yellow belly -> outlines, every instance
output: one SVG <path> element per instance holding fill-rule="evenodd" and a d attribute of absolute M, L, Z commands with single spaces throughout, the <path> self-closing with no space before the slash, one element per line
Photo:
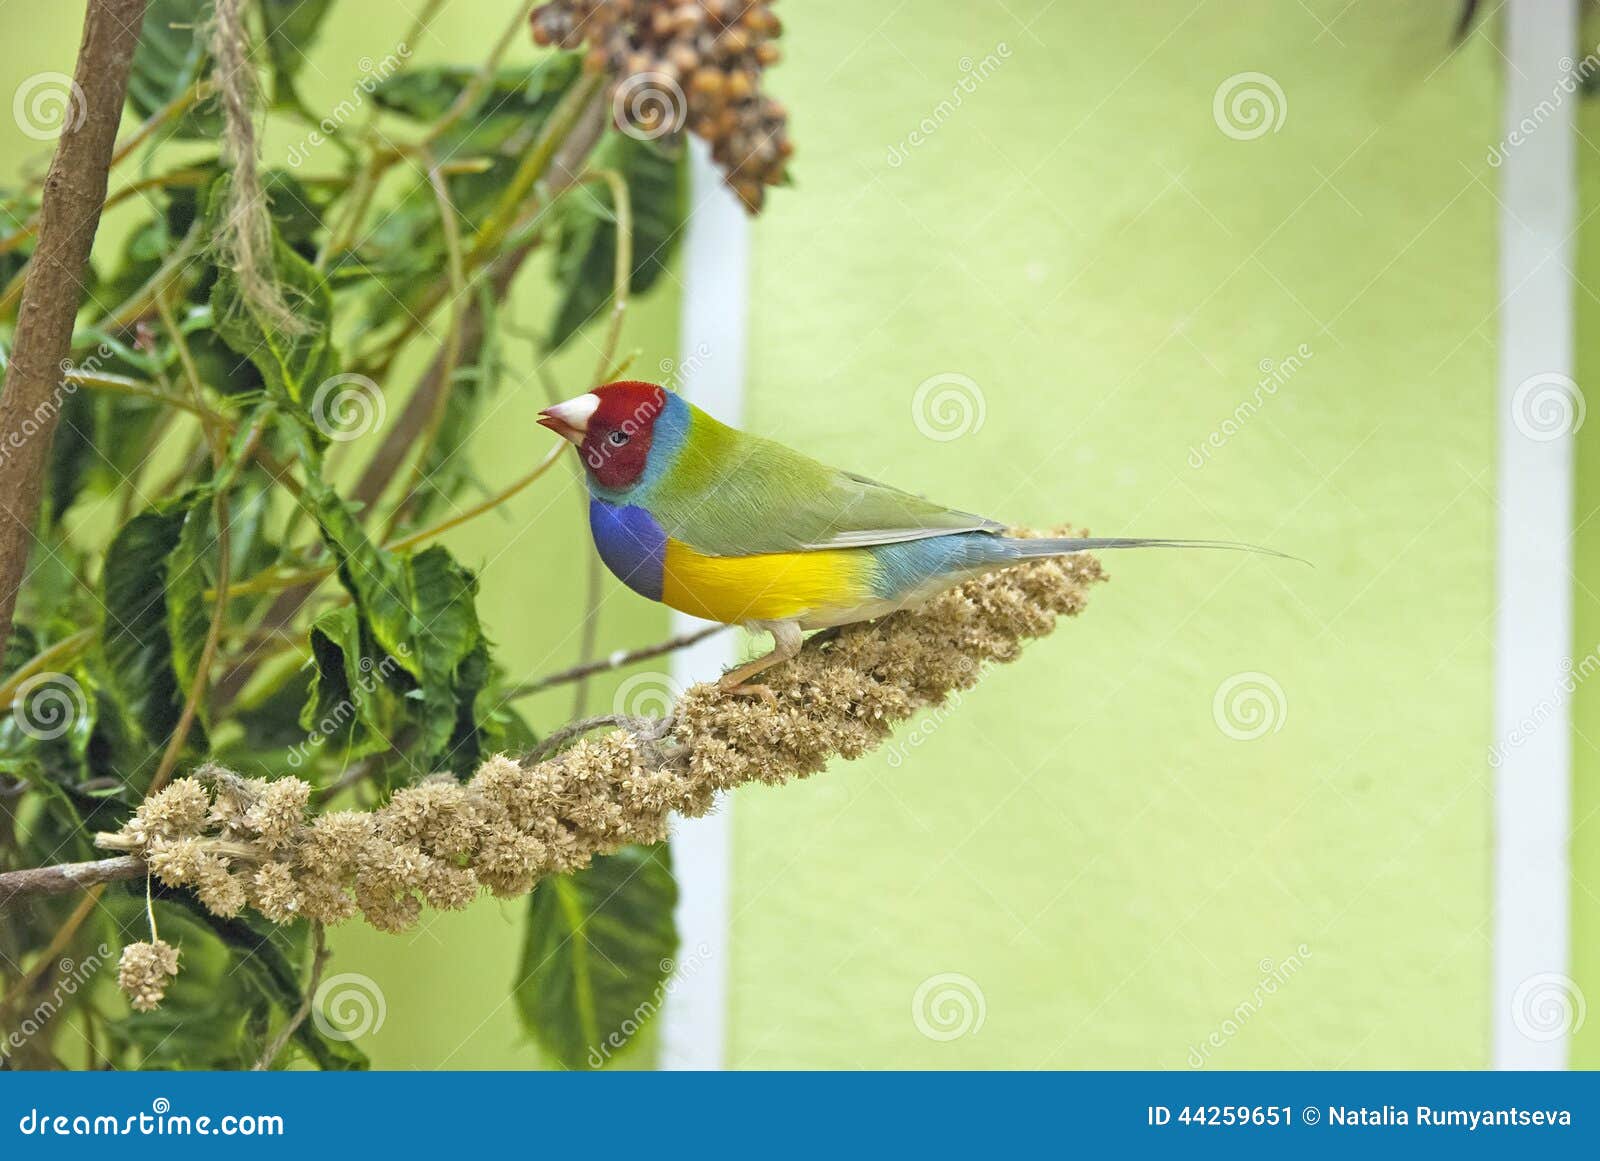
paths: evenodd
<path fill-rule="evenodd" d="M 705 556 L 669 539 L 664 553 L 662 601 L 671 607 L 694 616 L 727 623 L 797 620 L 855 609 L 873 600 L 870 584 L 872 564 L 870 554 L 860 549 L 842 549 L 732 557 Z"/>

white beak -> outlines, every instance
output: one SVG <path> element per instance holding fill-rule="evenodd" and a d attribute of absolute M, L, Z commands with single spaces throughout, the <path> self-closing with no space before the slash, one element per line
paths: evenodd
<path fill-rule="evenodd" d="M 588 424 L 601 402 L 595 393 L 588 393 L 541 410 L 539 422 L 575 444 L 582 445 Z"/>

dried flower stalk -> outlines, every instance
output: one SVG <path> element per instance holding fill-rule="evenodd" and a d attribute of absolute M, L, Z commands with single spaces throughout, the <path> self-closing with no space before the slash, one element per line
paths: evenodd
<path fill-rule="evenodd" d="M 505 755 L 490 758 L 465 785 L 441 775 L 400 791 L 374 812 L 330 812 L 308 821 L 309 785 L 297 779 L 247 780 L 212 765 L 148 798 L 120 833 L 100 836 L 100 846 L 138 854 L 163 884 L 193 889 L 206 907 L 223 916 L 251 906 L 278 923 L 304 916 L 318 923 L 337 924 L 359 913 L 382 931 L 402 931 L 417 921 L 424 903 L 446 910 L 466 907 L 484 887 L 501 898 L 525 894 L 541 877 L 581 869 L 594 855 L 667 837 L 671 815 L 703 816 L 719 793 L 753 781 L 776 784 L 820 771 L 832 757 L 857 758 L 883 742 L 896 723 L 976 683 L 987 664 L 1014 661 L 1026 640 L 1049 633 L 1059 616 L 1080 612 L 1089 587 L 1103 576 L 1097 560 L 1083 556 L 1030 562 L 962 584 L 917 610 L 846 628 L 764 676 L 777 704 L 729 696 L 711 684 L 687 690 L 668 717 L 638 720 L 541 761 L 525 764 Z"/>

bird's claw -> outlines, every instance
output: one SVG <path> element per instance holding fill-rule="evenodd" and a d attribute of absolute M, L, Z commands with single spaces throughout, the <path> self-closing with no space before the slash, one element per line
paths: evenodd
<path fill-rule="evenodd" d="M 774 709 L 778 708 L 778 698 L 772 689 L 764 683 L 718 683 L 724 693 L 730 696 L 751 696 L 758 697 L 770 707 Z"/>

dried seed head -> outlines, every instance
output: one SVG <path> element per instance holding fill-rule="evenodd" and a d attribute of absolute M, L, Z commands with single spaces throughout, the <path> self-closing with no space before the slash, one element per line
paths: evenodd
<path fill-rule="evenodd" d="M 148 1012 L 156 1009 L 164 997 L 168 981 L 178 973 L 178 950 L 164 941 L 158 939 L 151 942 L 138 942 L 125 945 L 119 961 L 118 986 L 129 999 L 131 1006 L 137 1011 Z"/>

